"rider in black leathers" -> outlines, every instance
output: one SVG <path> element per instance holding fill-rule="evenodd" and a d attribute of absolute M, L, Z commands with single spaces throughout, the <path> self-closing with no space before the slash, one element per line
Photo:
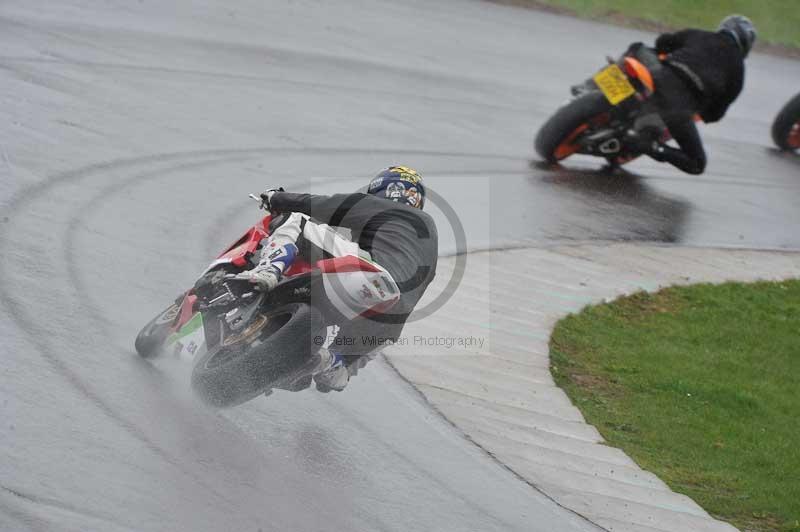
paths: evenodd
<path fill-rule="evenodd" d="M 378 174 L 370 183 L 366 193 L 337 194 L 330 196 L 291 193 L 280 190 L 269 190 L 261 195 L 278 224 L 265 245 L 260 265 L 239 275 L 254 283 L 262 290 L 272 290 L 297 255 L 313 260 L 344 255 L 364 257 L 390 275 L 399 290 L 399 299 L 390 309 L 378 315 L 360 316 L 342 323 L 333 345 L 321 350 L 321 361 L 311 372 L 319 391 L 341 390 L 378 347 L 395 342 L 399 337 L 409 316 L 435 275 L 438 253 L 438 236 L 434 220 L 422 210 L 425 200 L 425 188 L 418 173 L 408 167 L 394 166 Z M 311 380 L 309 375 L 290 386 L 294 390 L 306 388 Z M 331 227 L 344 229 L 350 232 L 349 240 L 332 231 Z"/>
<path fill-rule="evenodd" d="M 744 61 L 756 38 L 756 32 L 750 20 L 740 15 L 731 15 L 722 21 L 717 32 L 690 29 L 660 35 L 655 42 L 656 52 L 667 55 L 661 63 L 665 66 L 653 72 L 656 102 L 660 110 L 660 115 L 680 148 L 676 149 L 659 142 L 647 141 L 632 133 L 626 140 L 627 147 L 661 161 L 667 162 L 690 174 L 701 174 L 706 167 L 706 155 L 693 116 L 698 113 L 706 124 L 719 121 L 742 90 L 744 81 Z"/>

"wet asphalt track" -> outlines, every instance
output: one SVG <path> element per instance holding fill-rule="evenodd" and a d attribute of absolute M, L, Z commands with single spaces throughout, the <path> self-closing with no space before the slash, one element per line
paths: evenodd
<path fill-rule="evenodd" d="M 188 369 L 164 360 L 152 365 L 136 358 L 131 345 L 137 329 L 193 279 L 211 257 L 257 215 L 245 196 L 268 185 L 323 192 L 354 189 L 378 169 L 395 162 L 417 166 L 460 215 L 470 249 L 598 239 L 664 241 L 703 245 L 800 248 L 800 160 L 769 149 L 768 123 L 800 84 L 798 63 L 757 55 L 750 61 L 746 92 L 724 123 L 704 128 L 711 163 L 705 176 L 695 178 L 647 161 L 631 165 L 630 173 L 611 177 L 595 171 L 595 161 L 577 158 L 560 170 L 531 166 L 533 131 L 565 96 L 567 85 L 592 71 L 604 57 L 647 35 L 540 13 L 469 1 L 363 2 L 170 2 L 35 2 L 7 0 L 0 7 L 0 331 L 0 530 L 588 530 L 592 527 L 555 505 L 483 455 L 433 412 L 381 362 L 372 363 L 345 394 L 283 393 L 219 414 L 200 407 L 187 392 Z M 438 214 L 445 253 L 457 247 L 443 217 Z"/>

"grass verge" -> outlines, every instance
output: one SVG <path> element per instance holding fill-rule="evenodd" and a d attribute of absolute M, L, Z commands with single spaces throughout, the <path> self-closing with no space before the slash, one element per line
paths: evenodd
<path fill-rule="evenodd" d="M 747 531 L 800 531 L 800 280 L 775 283 L 704 285 L 668 288 L 654 294 L 640 293 L 609 303 L 587 308 L 558 322 L 550 341 L 551 369 L 555 379 L 610 445 L 621 448 L 643 467 L 657 475 L 676 491 L 688 495 L 711 514 Z"/>
<path fill-rule="evenodd" d="M 759 32 L 760 49 L 796 55 L 800 50 L 800 11 L 797 0 L 676 0 L 646 1 L 636 0 L 490 0 L 498 3 L 543 9 L 655 31 L 664 31 L 677 28 L 692 27 L 713 30 L 724 16 L 734 13 L 740 13 L 752 18 Z"/>

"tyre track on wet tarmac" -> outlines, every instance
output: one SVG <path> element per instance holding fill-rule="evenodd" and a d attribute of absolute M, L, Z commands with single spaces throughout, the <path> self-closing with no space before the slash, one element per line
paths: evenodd
<path fill-rule="evenodd" d="M 8 56 L 0 56 L 0 67 L 17 72 L 10 63 L 33 64 L 40 64 L 52 66 L 76 66 L 94 70 L 116 70 L 137 73 L 164 74 L 179 76 L 195 76 L 199 78 L 209 78 L 217 80 L 227 80 L 237 82 L 252 82 L 301 88 L 317 88 L 337 91 L 348 94 L 360 93 L 384 96 L 401 99 L 410 99 L 442 105 L 466 105 L 495 112 L 520 113 L 532 112 L 532 108 L 496 104 L 477 100 L 471 101 L 394 91 L 384 90 L 371 87 L 340 85 L 328 83 L 297 81 L 279 78 L 198 70 L 154 67 L 143 65 L 79 61 L 67 59 L 49 59 Z M 447 77 L 447 81 L 457 81 Z"/>
<path fill-rule="evenodd" d="M 112 406 L 111 402 L 93 389 L 91 381 L 83 378 L 78 370 L 73 369 L 58 354 L 58 349 L 46 339 L 49 332 L 36 318 L 28 313 L 22 298 L 14 294 L 6 281 L 4 260 L 0 265 L 0 275 L 4 280 L 0 285 L 0 294 L 4 305 L 11 310 L 11 315 L 40 353 L 53 368 L 105 415 L 111 419 L 165 462 L 196 482 L 205 489 L 233 505 L 234 501 L 200 477 L 188 467 L 184 466 L 178 458 L 159 445 L 124 412 Z M 71 251 L 76 230 L 84 213 L 88 212 L 116 187 L 123 189 L 127 185 L 146 179 L 152 179 L 173 171 L 198 167 L 216 162 L 236 159 L 229 156 L 205 161 L 170 165 L 139 173 L 121 181 L 113 183 L 76 210 L 79 214 L 71 219 L 66 226 L 64 256 L 72 287 L 77 294 L 89 297 L 85 285 L 78 272 L 77 261 Z M 49 189 L 65 183 L 72 183 L 101 173 L 124 168 L 135 168 L 142 164 L 160 163 L 184 157 L 166 154 L 114 162 L 102 163 L 60 175 L 39 186 L 33 186 L 16 201 L 12 203 L 10 213 L 17 212 L 22 206 L 30 203 L 30 199 L 47 193 Z M 81 296 L 73 298 L 80 311 L 102 329 L 106 329 L 105 338 L 110 338 L 104 318 Z M 148 379 L 141 379 L 150 382 L 159 375 L 147 364 L 131 364 L 132 369 L 146 372 Z M 100 339 L 88 338 L 89 343 L 99 343 Z M 0 253 L 4 252 L 5 238 L 0 245 Z M 109 515 L 103 519 L 114 520 Z M 68 508 L 79 513 L 80 509 Z M 195 152 L 194 157 L 202 156 Z M 162 406 L 170 404 L 165 401 Z"/>
<path fill-rule="evenodd" d="M 471 76 L 464 72 L 443 72 L 426 68 L 386 64 L 378 60 L 310 49 L 288 48 L 276 45 L 258 45 L 245 42 L 209 38 L 198 38 L 178 35 L 117 29 L 111 32 L 106 29 L 93 26 L 76 27 L 55 25 L 43 33 L 49 37 L 74 40 L 80 44 L 86 44 L 75 35 L 102 36 L 115 37 L 122 34 L 130 38 L 146 39 L 153 43 L 161 43 L 165 49 L 169 47 L 200 48 L 208 52 L 235 57 L 257 57 L 273 65 L 310 63 L 312 67 L 325 67 L 336 63 L 343 68 L 355 71 L 366 69 L 383 72 L 387 75 L 400 79 L 437 80 L 484 90 L 490 95 L 503 91 L 522 93 L 531 87 L 510 85 L 507 80 L 501 83 L 490 78 Z M 46 58 L 40 58 L 12 55 L 0 55 L 0 62 L 53 63 L 100 68 L 118 69 L 165 74 L 187 74 L 242 81 L 264 81 L 298 86 L 332 88 L 346 92 L 365 92 L 431 101 L 437 103 L 462 104 L 506 111 L 528 111 L 504 105 L 493 104 L 476 100 L 467 102 L 451 98 L 423 96 L 409 92 L 400 92 L 355 86 L 345 86 L 327 83 L 285 80 L 262 76 L 256 76 L 192 69 L 185 69 L 101 61 L 89 61 L 74 58 L 48 49 Z M 40 28 L 23 19 L 0 15 L 0 26 L 21 28 L 32 33 L 43 32 Z"/>
<path fill-rule="evenodd" d="M 74 253 L 75 237 L 85 217 L 112 195 L 125 191 L 129 186 L 164 177 L 169 178 L 171 173 L 202 168 L 219 164 L 248 161 L 272 150 L 253 150 L 210 150 L 185 154 L 163 154 L 127 160 L 101 163 L 59 175 L 45 183 L 31 186 L 14 201 L 6 212 L 13 214 L 25 206 L 30 207 L 38 197 L 46 195 L 49 190 L 64 184 L 69 184 L 124 168 L 133 169 L 158 163 L 155 167 L 111 183 L 97 191 L 85 202 L 75 207 L 66 227 L 62 251 L 71 286 L 80 297 L 73 298 L 80 314 L 85 315 L 103 332 L 101 338 L 88 338 L 90 344 L 100 344 L 102 338 L 108 339 L 112 337 L 104 317 L 91 302 L 91 294 L 81 276 L 77 258 Z M 111 419 L 165 462 L 232 507 L 237 507 L 236 500 L 231 499 L 195 471 L 192 463 L 187 463 L 152 439 L 134 417 L 117 407 L 104 394 L 96 392 L 89 380 L 83 378 L 79 369 L 74 369 L 59 356 L 57 348 L 46 340 L 49 331 L 37 319 L 26 310 L 23 300 L 31 295 L 19 296 L 13 293 L 13 286 L 3 281 L 0 285 L 0 297 L 16 322 L 46 360 L 65 379 L 105 415 Z M 148 382 L 156 396 L 166 382 L 163 374 L 135 356 L 126 369 L 145 373 L 138 382 Z M 92 512 L 54 501 L 46 504 L 42 498 L 32 497 L 31 502 L 44 504 L 112 522 L 113 516 L 99 516 Z M 192 412 L 175 404 L 166 397 L 157 406 L 174 411 L 169 417 L 180 419 L 187 423 L 186 415 Z M 210 431 L 199 417 L 191 426 L 193 432 L 219 440 L 219 431 Z M 228 427 L 227 435 L 243 435 L 240 429 L 216 413 L 217 421 Z M 0 275 L 5 273 L 5 260 L 0 265 Z M 187 158 L 192 162 L 178 163 L 171 161 Z M 222 153 L 243 153 L 250 155 L 222 155 Z M 6 238 L 0 241 L 0 253 L 5 244 Z M 253 451 L 258 452 L 258 446 L 248 445 Z M 211 152 L 213 158 L 202 159 Z M 250 443 L 246 437 L 237 439 Z"/>

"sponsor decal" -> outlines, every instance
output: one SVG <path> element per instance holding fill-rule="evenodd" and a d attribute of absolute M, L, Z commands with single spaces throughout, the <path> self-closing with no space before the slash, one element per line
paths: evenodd
<path fill-rule="evenodd" d="M 370 288 L 365 284 L 364 284 L 359 292 L 360 297 L 365 300 L 374 299 L 374 295 Z"/>
<path fill-rule="evenodd" d="M 378 294 L 379 292 L 381 298 L 384 299 L 386 298 L 386 295 L 378 280 L 373 280 L 372 283 L 378 291 Z"/>
<path fill-rule="evenodd" d="M 298 287 L 300 288 L 295 288 L 293 291 L 293 295 L 298 296 L 304 296 L 309 294 L 311 290 L 307 287 Z"/>

